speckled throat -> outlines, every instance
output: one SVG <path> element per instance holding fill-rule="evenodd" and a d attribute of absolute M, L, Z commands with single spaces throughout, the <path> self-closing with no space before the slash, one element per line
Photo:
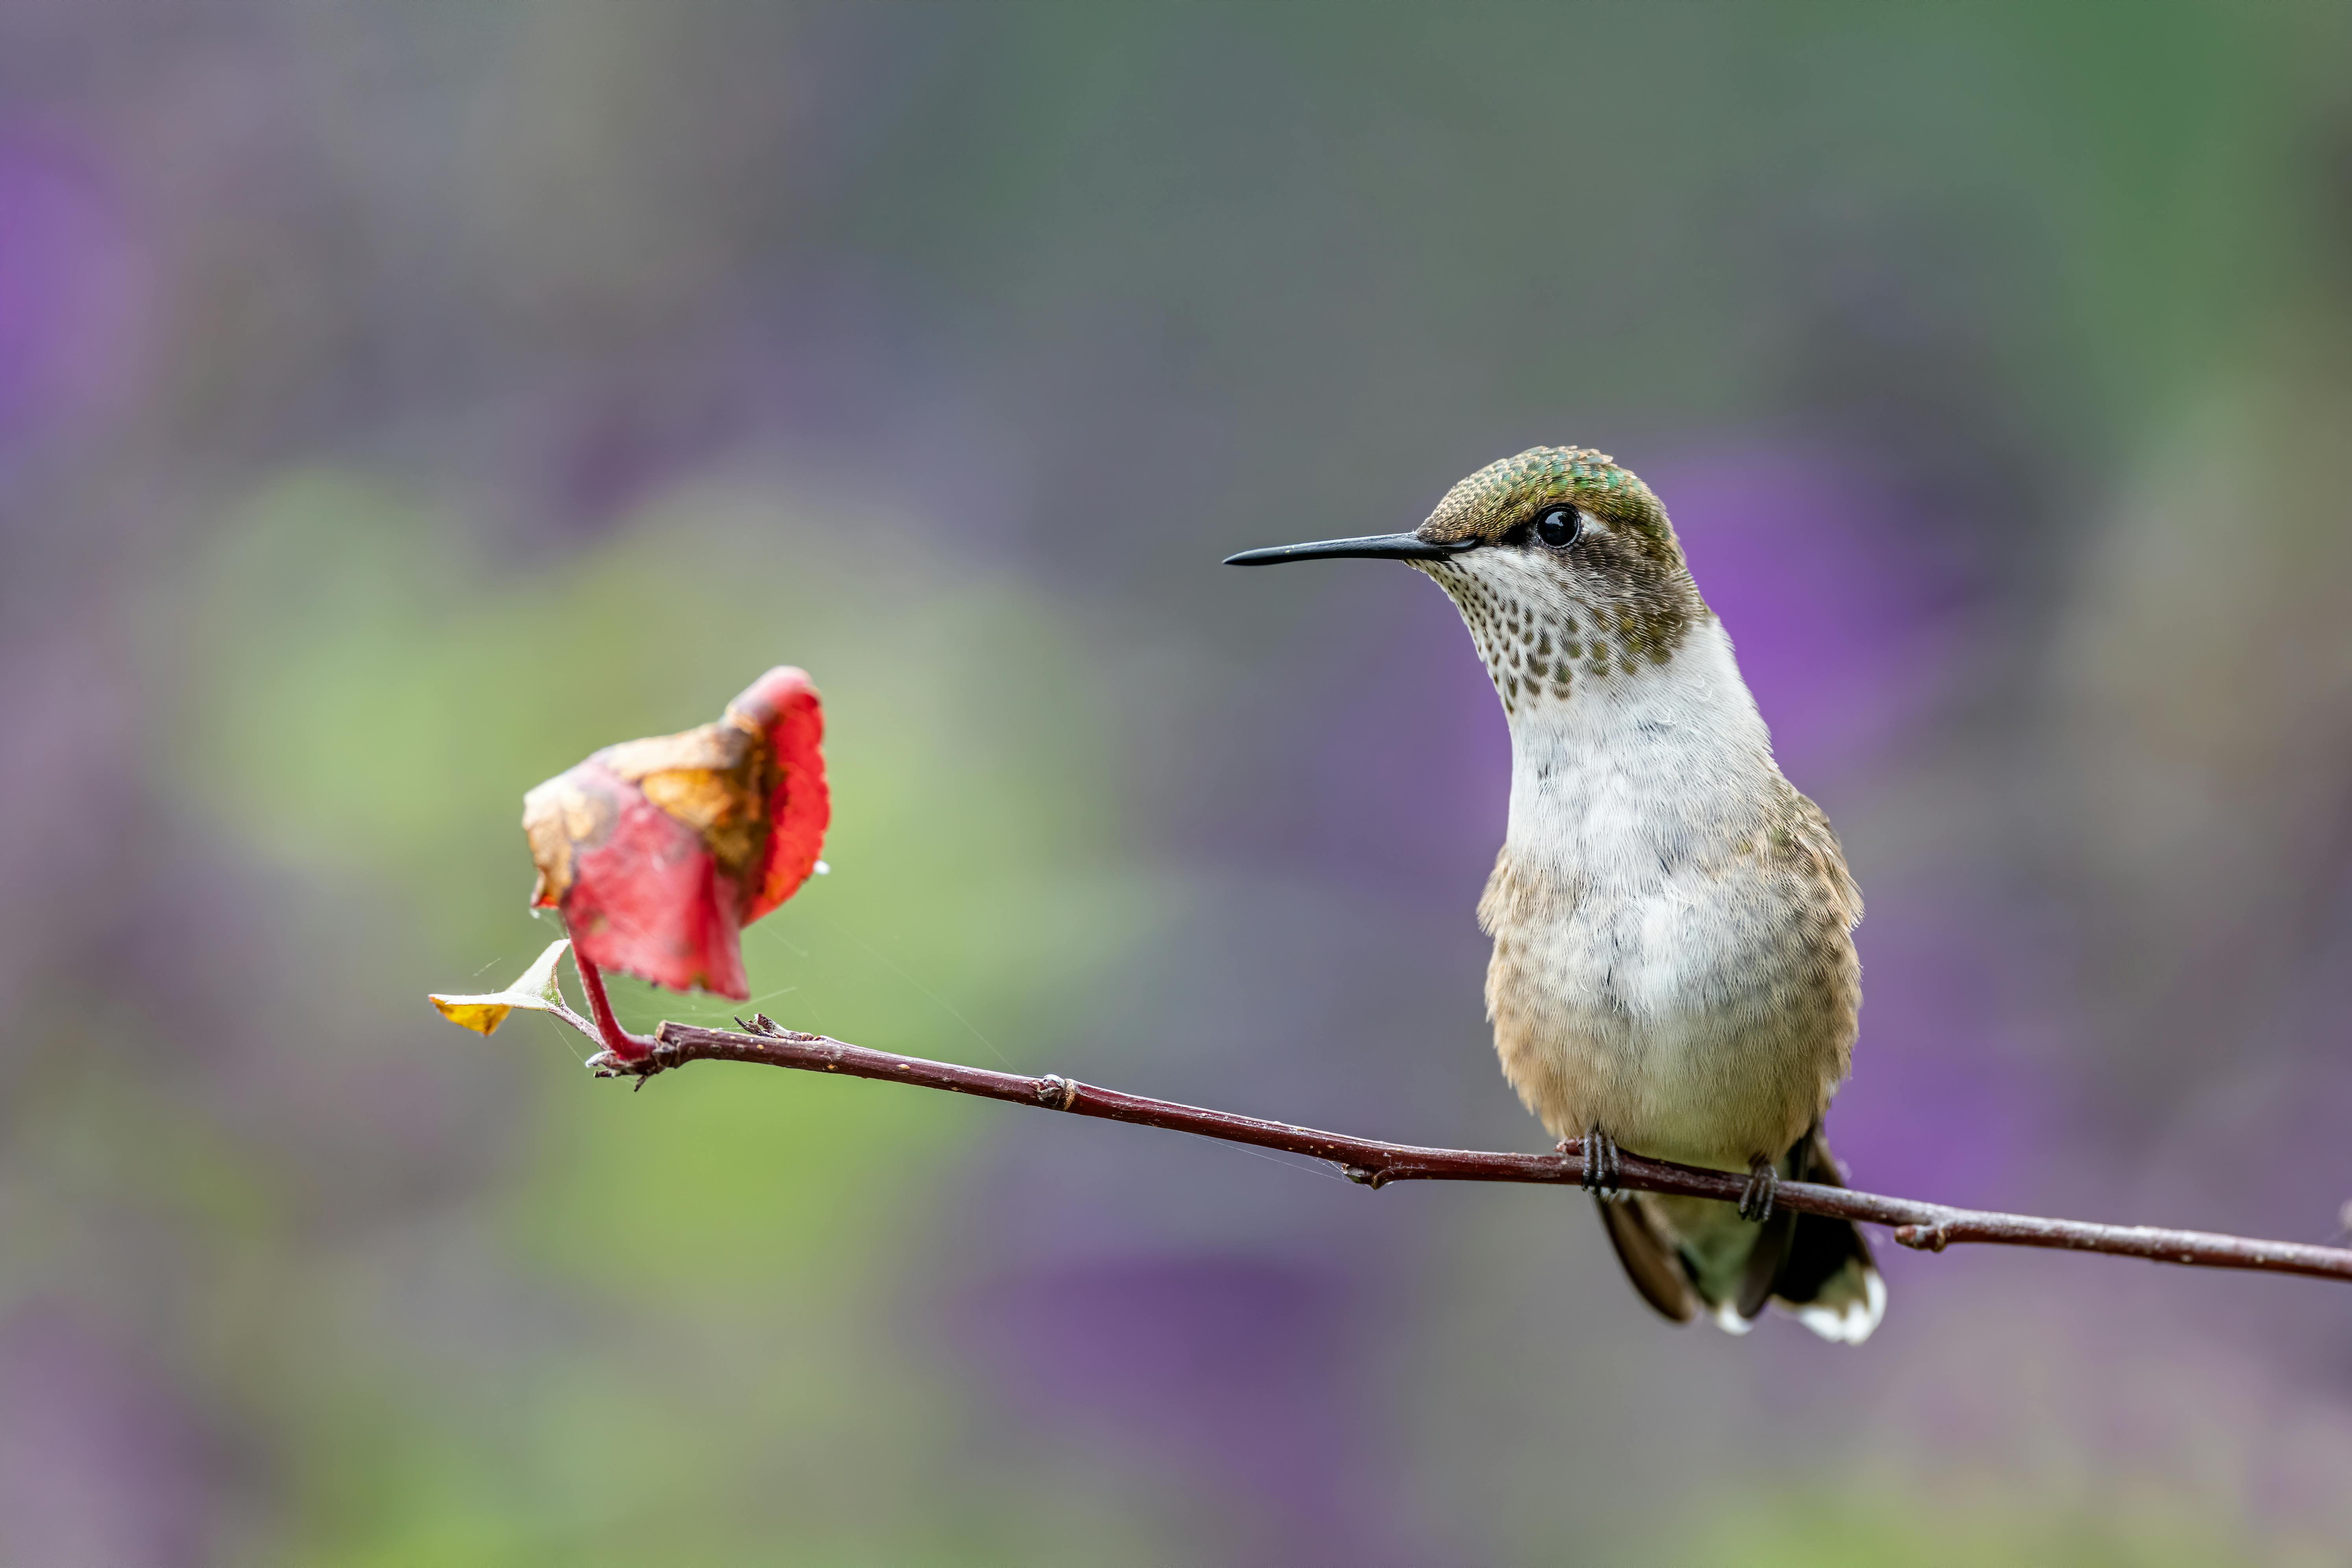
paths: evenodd
<path fill-rule="evenodd" d="M 1580 447 L 1537 447 L 1490 465 L 1454 485 L 1417 532 L 1421 538 L 1442 542 L 1475 539 L 1490 546 L 1445 560 L 1412 563 L 1444 587 L 1461 613 L 1507 713 L 1514 717 L 1533 702 L 1569 700 L 1581 684 L 1601 683 L 1643 665 L 1665 665 L 1685 643 L 1693 626 L 1713 618 L 1688 572 L 1664 508 L 1640 479 L 1601 453 Z M 1575 507 L 1587 521 L 1575 543 L 1560 552 L 1508 545 L 1538 513 L 1563 504 Z"/>

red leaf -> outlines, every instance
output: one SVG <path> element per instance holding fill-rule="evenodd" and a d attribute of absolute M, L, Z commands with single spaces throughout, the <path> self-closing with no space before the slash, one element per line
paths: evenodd
<path fill-rule="evenodd" d="M 740 953 L 740 930 L 790 897 L 814 868 L 830 814 L 822 755 L 822 706 L 803 670 L 777 666 L 730 703 L 723 720 L 688 731 L 610 746 L 527 795 L 523 823 L 540 874 L 533 903 L 562 910 L 578 952 L 592 963 L 679 990 L 698 986 L 738 1001 L 749 997 Z"/>
<path fill-rule="evenodd" d="M 823 721 L 820 700 L 804 671 L 793 667 L 775 667 L 729 704 L 728 714 L 765 732 L 776 763 L 776 775 L 767 811 L 772 829 L 755 897 L 742 918 L 746 924 L 761 917 L 791 896 L 811 874 L 819 858 L 829 817 L 829 793 L 821 750 Z"/>

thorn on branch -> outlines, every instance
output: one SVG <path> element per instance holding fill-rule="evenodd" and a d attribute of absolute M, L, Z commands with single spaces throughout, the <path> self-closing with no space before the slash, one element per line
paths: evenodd
<path fill-rule="evenodd" d="M 609 1049 L 599 1051 L 590 1058 L 585 1064 L 595 1077 L 607 1079 L 626 1077 L 635 1079 L 632 1092 L 641 1091 L 646 1081 L 653 1076 L 681 1064 L 676 1047 L 656 1038 L 646 1042 L 648 1048 L 646 1055 L 631 1058 L 625 1058 Z"/>
<path fill-rule="evenodd" d="M 824 1037 L 787 1028 L 778 1024 L 763 1013 L 755 1013 L 748 1023 L 740 1017 L 734 1020 L 748 1035 L 760 1038 L 808 1044 L 819 1041 Z"/>

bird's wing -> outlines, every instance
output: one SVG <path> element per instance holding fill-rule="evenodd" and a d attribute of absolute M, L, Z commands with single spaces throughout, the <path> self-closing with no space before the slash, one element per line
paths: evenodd
<path fill-rule="evenodd" d="M 1600 1198 L 1596 1201 L 1607 1233 L 1625 1271 L 1637 1290 L 1653 1308 L 1669 1321 L 1679 1324 L 1690 1321 L 1696 1310 L 1688 1280 L 1677 1258 L 1652 1226 L 1637 1203 Z"/>

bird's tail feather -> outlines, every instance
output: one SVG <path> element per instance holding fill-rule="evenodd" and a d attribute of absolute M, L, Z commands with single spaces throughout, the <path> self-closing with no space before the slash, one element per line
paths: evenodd
<path fill-rule="evenodd" d="M 1792 1215 L 1794 1231 L 1770 1294 L 1822 1338 L 1857 1345 L 1868 1337 L 1884 1315 L 1886 1292 L 1864 1236 L 1853 1222 L 1808 1214 Z M 1844 1185 L 1844 1173 L 1817 1126 L 1792 1152 L 1793 1179 L 1826 1185 Z"/>
<path fill-rule="evenodd" d="M 1625 1200 L 1599 1203 L 1605 1227 L 1632 1283 L 1649 1304 L 1671 1321 L 1686 1322 L 1702 1310 L 1729 1331 L 1744 1332 L 1768 1303 L 1779 1305 L 1823 1338 L 1855 1344 L 1867 1338 L 1883 1315 L 1886 1294 L 1864 1237 L 1852 1223 L 1780 1208 L 1761 1226 L 1741 1218 L 1733 1205 L 1708 1200 L 1629 1194 Z M 1784 1177 L 1842 1186 L 1844 1175 L 1816 1127 L 1780 1163 Z"/>

